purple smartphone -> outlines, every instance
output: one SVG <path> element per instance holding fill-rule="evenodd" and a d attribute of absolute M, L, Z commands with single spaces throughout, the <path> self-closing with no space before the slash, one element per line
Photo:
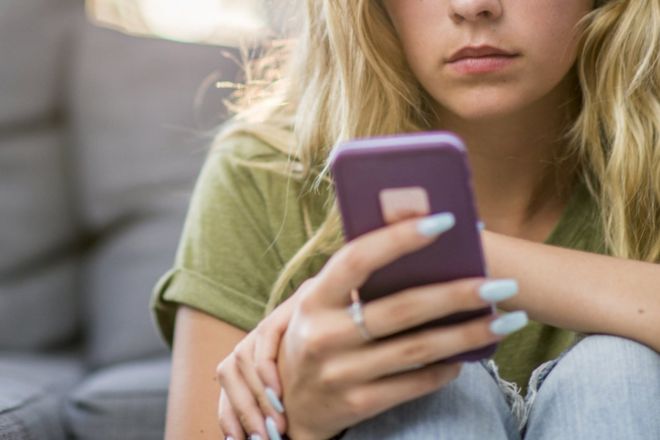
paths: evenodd
<path fill-rule="evenodd" d="M 452 212 L 457 220 L 455 226 L 428 246 L 398 259 L 374 272 L 359 289 L 361 299 L 366 302 L 410 287 L 470 277 L 485 277 L 486 272 L 465 147 L 457 136 L 446 132 L 430 132 L 425 133 L 353 140 L 339 145 L 334 153 L 331 168 L 346 239 L 351 240 L 361 235 L 407 217 L 445 212 Z M 493 306 L 478 310 L 458 313 L 417 327 L 412 331 L 435 326 L 452 324 L 494 313 Z M 444 361 L 475 361 L 494 354 L 496 343 L 482 348 L 454 356 Z"/>

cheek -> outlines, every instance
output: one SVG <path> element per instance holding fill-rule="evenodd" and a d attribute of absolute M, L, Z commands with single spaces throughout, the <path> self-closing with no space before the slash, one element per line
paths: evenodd
<path fill-rule="evenodd" d="M 520 35 L 531 67 L 537 69 L 542 76 L 560 74 L 567 72 L 574 63 L 577 53 L 580 35 L 578 26 L 580 21 L 589 11 L 588 2 L 581 0 L 547 0 L 527 1 L 527 6 L 522 6 L 525 1 L 521 0 L 519 9 L 511 13 L 518 16 L 516 21 L 519 25 L 516 33 Z M 532 5 L 536 7 L 532 10 Z"/>
<path fill-rule="evenodd" d="M 396 0 L 390 0 L 385 3 L 391 19 L 398 34 L 407 61 L 414 73 L 419 76 L 429 72 L 438 67 L 443 53 L 447 48 L 448 38 L 452 35 L 451 30 L 446 28 L 447 24 L 447 5 L 442 1 Z M 454 47 L 450 43 L 449 47 Z"/>

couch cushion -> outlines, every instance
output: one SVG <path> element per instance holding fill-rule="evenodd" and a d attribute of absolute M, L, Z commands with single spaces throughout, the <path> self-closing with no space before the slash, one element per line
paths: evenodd
<path fill-rule="evenodd" d="M 72 7 L 80 3 L 76 0 L 3 0 L 0 6 L 0 115 L 0 248 L 0 349 L 39 349 L 71 340 L 77 327 L 75 287 L 75 256 L 77 228 L 72 209 L 66 163 L 68 158 L 61 97 L 74 15 Z"/>
<path fill-rule="evenodd" d="M 170 360 L 167 356 L 147 360 L 132 362 L 104 369 L 87 378 L 69 397 L 64 407 L 65 416 L 68 425 L 77 439 L 104 440 L 162 440 L 164 432 L 170 369 Z"/>
<path fill-rule="evenodd" d="M 56 110 L 61 92 L 67 52 L 71 34 L 71 15 L 73 8 L 80 5 L 80 0 L 1 0 L 0 5 L 0 57 L 2 64 L 0 71 L 0 127 L 15 125 L 22 127 L 39 119 L 50 117 Z"/>
<path fill-rule="evenodd" d="M 84 372 L 80 356 L 74 353 L 48 354 L 40 355 L 5 352 L 0 352 L 0 439 L 7 440 L 50 439 L 55 440 L 67 438 L 61 411 L 63 393 L 81 380 Z"/>
<path fill-rule="evenodd" d="M 149 292 L 158 276 L 162 273 L 173 253 L 174 242 L 179 233 L 183 219 L 183 214 L 174 200 L 169 208 L 165 206 L 150 213 L 145 211 L 139 221 L 123 227 L 121 231 L 98 245 L 87 261 L 86 281 L 91 288 L 84 300 L 86 310 L 87 346 L 87 358 L 92 366 L 107 365 L 130 359 L 135 359 L 166 352 L 160 341 L 154 341 L 155 328 L 148 314 L 149 298 L 144 292 Z"/>
<path fill-rule="evenodd" d="M 72 126 L 78 166 L 78 194 L 84 225 L 96 238 L 84 266 L 83 291 L 89 359 L 93 365 L 100 366 L 165 352 L 166 348 L 152 324 L 148 306 L 151 289 L 158 278 L 172 263 L 190 193 L 210 139 L 207 132 L 222 120 L 222 100 L 227 94 L 212 87 L 205 93 L 200 92 L 205 83 L 219 75 L 233 80 L 237 69 L 234 62 L 224 59 L 219 48 L 132 37 L 81 22 L 71 85 Z M 207 97 L 196 102 L 198 92 Z"/>

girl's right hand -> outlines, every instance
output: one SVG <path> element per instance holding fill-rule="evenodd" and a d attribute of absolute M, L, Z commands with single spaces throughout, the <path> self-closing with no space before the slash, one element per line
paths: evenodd
<path fill-rule="evenodd" d="M 507 298 L 516 293 L 517 285 L 513 280 L 494 281 L 472 278 L 407 289 L 363 305 L 364 323 L 373 340 L 366 340 L 347 311 L 351 303 L 350 292 L 362 285 L 372 272 L 406 254 L 428 245 L 453 225 L 451 214 L 442 214 L 422 219 L 404 220 L 369 233 L 351 241 L 331 257 L 319 274 L 309 282 L 296 303 L 291 320 L 283 337 L 277 359 L 289 436 L 297 440 L 329 438 L 349 427 L 399 404 L 437 390 L 457 377 L 462 364 L 436 362 L 457 354 L 489 345 L 525 325 L 528 320 L 524 312 L 515 312 L 500 318 L 489 316 L 454 325 L 430 329 L 380 340 L 427 322 L 458 312 L 483 308 L 495 301 Z"/>

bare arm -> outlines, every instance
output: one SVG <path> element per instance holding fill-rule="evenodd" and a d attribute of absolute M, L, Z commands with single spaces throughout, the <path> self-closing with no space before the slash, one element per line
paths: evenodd
<path fill-rule="evenodd" d="M 219 362 L 228 355 L 246 334 L 242 331 L 205 313 L 182 305 L 177 312 L 172 358 L 172 371 L 169 391 L 165 438 L 169 440 L 184 439 L 221 439 L 217 410 L 220 387 L 216 375 L 216 368 Z"/>
<path fill-rule="evenodd" d="M 494 277 L 515 277 L 519 282 L 521 294 L 499 305 L 505 310 L 524 309 L 532 319 L 555 326 L 586 333 L 605 333 L 634 339 L 660 352 L 660 265 L 600 255 L 541 244 L 484 231 L 483 237 L 487 263 Z"/>

